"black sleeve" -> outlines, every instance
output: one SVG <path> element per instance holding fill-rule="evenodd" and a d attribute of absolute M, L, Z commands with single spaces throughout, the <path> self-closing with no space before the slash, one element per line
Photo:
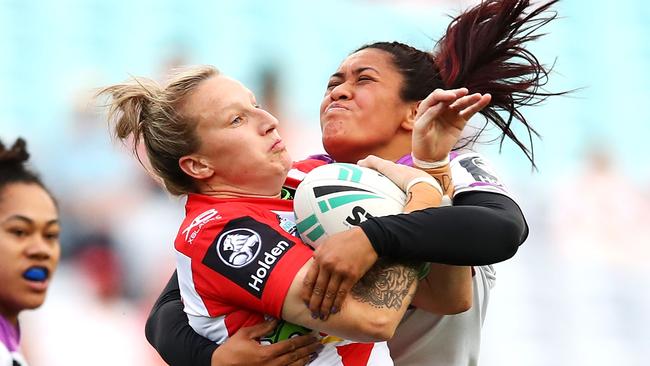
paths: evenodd
<path fill-rule="evenodd" d="M 456 265 L 485 265 L 503 261 L 513 256 L 528 236 L 528 227 L 522 212 L 518 205 L 512 199 L 500 194 L 476 191 L 459 194 L 454 200 L 453 206 L 426 209 L 406 214 L 370 218 L 360 225 L 366 234 L 380 257 L 388 257 L 401 260 L 413 260 Z"/>
<path fill-rule="evenodd" d="M 189 365 L 210 366 L 212 354 L 218 345 L 199 335 L 190 327 L 181 300 L 176 270 L 156 302 L 146 322 L 145 331 L 147 340 L 167 363 L 173 366 Z"/>

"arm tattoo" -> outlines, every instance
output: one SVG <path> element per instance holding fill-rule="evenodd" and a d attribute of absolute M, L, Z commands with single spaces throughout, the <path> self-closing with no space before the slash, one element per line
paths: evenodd
<path fill-rule="evenodd" d="M 417 278 L 417 271 L 411 267 L 384 260 L 379 260 L 359 281 L 351 290 L 351 294 L 353 298 L 361 302 L 366 302 L 377 308 L 386 308 L 400 310 L 404 300 L 409 294 L 410 287 Z"/>

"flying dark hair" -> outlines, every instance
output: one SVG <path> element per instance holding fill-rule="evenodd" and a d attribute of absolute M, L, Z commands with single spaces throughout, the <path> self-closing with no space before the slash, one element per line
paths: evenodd
<path fill-rule="evenodd" d="M 526 155 L 534 167 L 533 135 L 540 137 L 518 108 L 538 104 L 550 96 L 564 94 L 568 92 L 551 93 L 543 90 L 552 67 L 548 68 L 541 64 L 534 54 L 525 48 L 526 44 L 544 35 L 536 32 L 543 26 L 557 17 L 557 12 L 546 12 L 557 0 L 548 1 L 528 11 L 530 0 L 483 0 L 481 3 L 453 18 L 443 37 L 439 39 L 433 52 L 425 52 L 398 42 L 379 42 L 365 45 L 354 52 L 370 48 L 379 49 L 390 53 L 396 66 L 404 78 L 404 84 L 400 96 L 406 101 L 417 101 L 423 99 L 436 88 L 452 89 L 466 86 L 471 93 L 490 93 L 492 97 L 490 105 L 479 112 L 501 130 L 500 147 L 506 137 L 512 140 Z M 515 119 L 524 125 L 528 133 L 529 147 L 516 136 L 510 126 Z M 484 127 L 469 141 L 477 140 Z M 498 112 L 506 112 L 506 117 L 501 116 Z"/>

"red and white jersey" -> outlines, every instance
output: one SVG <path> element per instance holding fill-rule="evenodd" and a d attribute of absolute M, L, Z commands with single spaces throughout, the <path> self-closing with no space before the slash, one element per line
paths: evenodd
<path fill-rule="evenodd" d="M 201 195 L 190 194 L 186 204 L 186 217 L 179 231 L 175 244 L 180 291 L 190 324 L 197 333 L 218 343 L 222 343 L 241 327 L 253 325 L 264 321 L 265 314 L 277 318 L 281 316 L 283 301 L 296 274 L 312 255 L 312 250 L 296 236 L 292 200 L 254 198 L 222 199 Z M 311 365 L 379 366 L 393 365 L 386 342 L 374 343 L 357 343 L 318 333 L 325 347 Z"/>

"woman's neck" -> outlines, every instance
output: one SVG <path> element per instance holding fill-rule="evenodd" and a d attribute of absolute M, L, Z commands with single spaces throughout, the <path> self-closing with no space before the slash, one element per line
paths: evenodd
<path fill-rule="evenodd" d="M 212 187 L 207 185 L 202 188 L 199 193 L 205 195 L 213 197 L 222 198 L 279 198 L 281 191 L 281 186 L 277 193 L 266 192 L 262 192 L 246 191 L 238 187 L 232 186 L 226 186 Z"/>
<path fill-rule="evenodd" d="M 221 198 L 280 198 L 280 193 L 272 195 L 257 194 L 245 193 L 247 194 L 236 192 L 226 192 L 223 191 L 219 192 L 202 192 L 201 194 L 207 195 L 212 197 Z"/>
<path fill-rule="evenodd" d="M 6 320 L 15 327 L 19 326 L 18 325 L 18 312 L 11 312 L 1 305 L 0 306 L 0 316 Z"/>

